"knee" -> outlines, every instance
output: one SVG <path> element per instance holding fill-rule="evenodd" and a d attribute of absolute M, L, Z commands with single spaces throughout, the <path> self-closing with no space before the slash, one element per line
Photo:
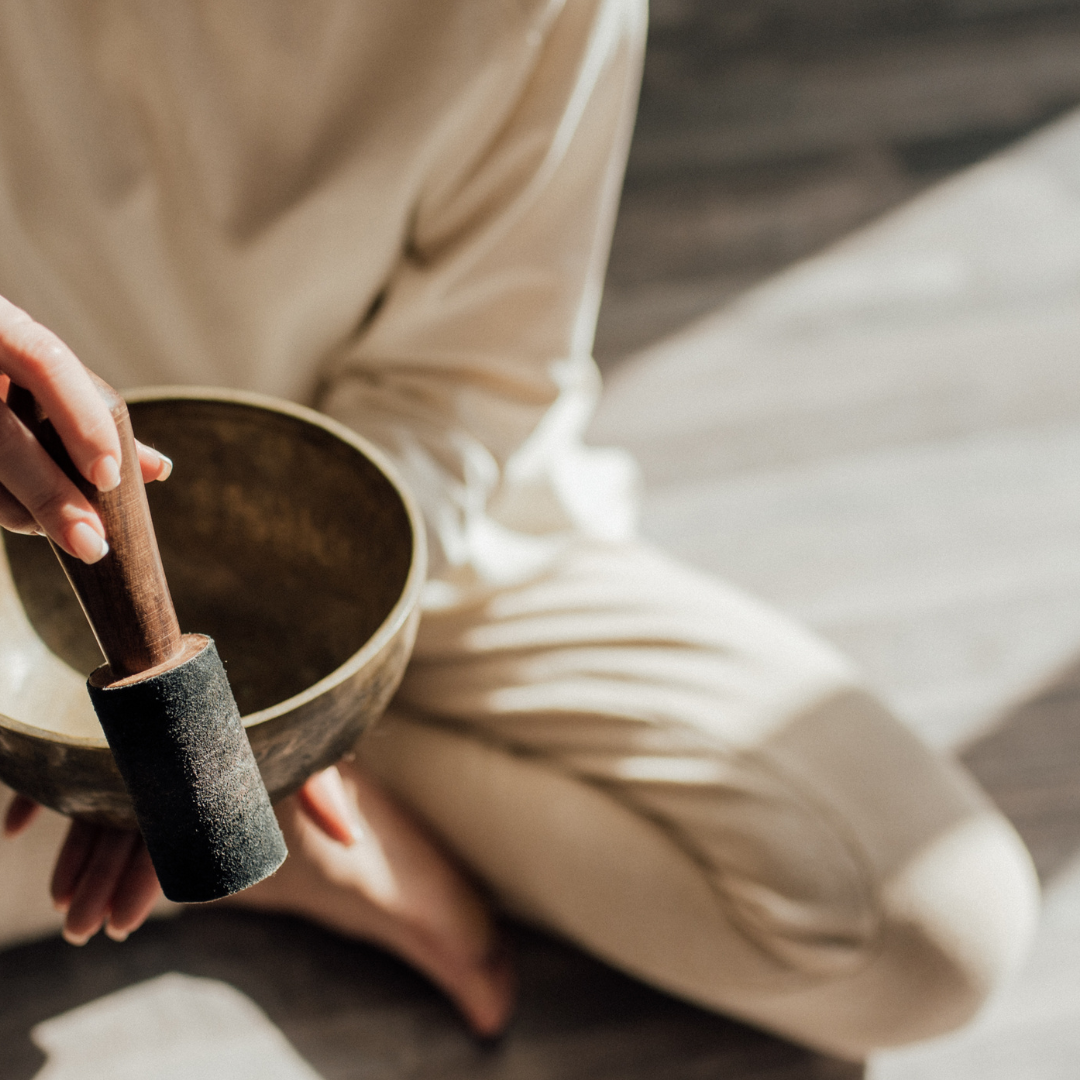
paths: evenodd
<path fill-rule="evenodd" d="M 832 994 L 825 992 L 825 1006 L 832 1005 L 832 1023 L 817 1029 L 827 1033 L 828 1050 L 857 1059 L 873 1050 L 925 1039 L 953 1030 L 974 1017 L 986 1000 L 1016 972 L 1026 955 L 1035 930 L 1039 898 L 1038 886 L 1029 855 L 1007 821 L 989 811 L 964 821 L 910 861 L 881 891 L 881 927 L 860 971 Z"/>
<path fill-rule="evenodd" d="M 885 890 L 884 899 L 890 925 L 908 926 L 927 956 L 936 959 L 897 984 L 906 1008 L 898 1009 L 889 1041 L 901 1042 L 947 1031 L 971 1018 L 991 994 L 1014 974 L 1025 958 L 1036 928 L 1040 892 L 1030 857 L 1012 827 L 999 814 L 989 811 L 963 822 L 916 857 Z M 903 965 L 903 956 L 890 959 L 891 963 Z"/>

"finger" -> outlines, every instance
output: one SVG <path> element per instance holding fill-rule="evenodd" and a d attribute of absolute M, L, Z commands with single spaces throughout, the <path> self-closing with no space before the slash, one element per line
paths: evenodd
<path fill-rule="evenodd" d="M 118 883 L 110 904 L 110 910 L 104 932 L 113 940 L 122 941 L 145 921 L 161 894 L 161 888 L 155 871 L 144 843 L 138 841 L 129 861 Z"/>
<path fill-rule="evenodd" d="M 54 867 L 50 890 L 54 905 L 61 911 L 67 910 L 76 886 L 90 858 L 96 837 L 101 827 L 76 819 L 72 821 Z"/>
<path fill-rule="evenodd" d="M 308 778 L 297 794 L 299 805 L 307 816 L 330 838 L 346 846 L 354 844 L 358 838 L 359 829 L 354 810 L 346 794 L 340 773 L 334 765 Z"/>
<path fill-rule="evenodd" d="M 32 392 L 53 424 L 80 473 L 101 491 L 112 490 L 120 481 L 121 447 L 112 415 L 86 370 L 70 349 L 53 333 L 33 320 L 27 313 L 0 297 L 0 368 L 18 385 Z"/>
<path fill-rule="evenodd" d="M 93 846 L 92 853 L 77 883 L 69 905 L 62 933 L 70 944 L 82 945 L 101 928 L 110 911 L 110 904 L 139 838 L 135 830 L 101 828 Z"/>
<path fill-rule="evenodd" d="M 0 484 L 0 527 L 13 532 L 28 534 L 37 534 L 42 533 L 40 527 L 29 512 Z"/>
<path fill-rule="evenodd" d="M 153 448 L 136 441 L 139 462 L 144 483 L 167 480 L 173 470 L 173 463 L 171 459 Z"/>
<path fill-rule="evenodd" d="M 5 404 L 0 404 L 0 482 L 12 498 L 28 511 L 45 532 L 70 554 L 88 563 L 96 562 L 106 554 L 108 549 L 100 519 L 89 503 L 51 458 L 34 436 Z"/>
<path fill-rule="evenodd" d="M 15 836 L 27 828 L 38 814 L 41 808 L 39 804 L 25 796 L 17 793 L 9 804 L 6 811 L 3 826 L 3 835 L 10 838 Z"/>

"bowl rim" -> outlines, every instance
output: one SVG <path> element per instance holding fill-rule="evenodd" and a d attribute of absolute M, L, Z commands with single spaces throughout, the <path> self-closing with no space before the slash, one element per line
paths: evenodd
<path fill-rule="evenodd" d="M 180 400 L 219 403 L 244 406 L 285 415 L 323 429 L 360 452 L 386 477 L 401 500 L 412 532 L 413 542 L 409 570 L 398 600 L 368 640 L 342 664 L 303 691 L 266 708 L 241 717 L 246 730 L 293 711 L 347 680 L 369 663 L 402 628 L 419 604 L 427 573 L 427 542 L 424 521 L 414 496 L 385 452 L 344 424 L 312 408 L 262 393 L 217 387 L 182 385 L 136 387 L 121 393 L 128 404 Z M 108 742 L 102 737 L 68 735 L 21 721 L 0 713 L 0 727 L 56 744 L 89 749 L 108 749 Z"/>

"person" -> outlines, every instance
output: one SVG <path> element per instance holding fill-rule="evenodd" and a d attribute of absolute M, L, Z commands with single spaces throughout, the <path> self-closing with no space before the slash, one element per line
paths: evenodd
<path fill-rule="evenodd" d="M 226 385 L 314 404 L 388 450 L 424 508 L 434 559 L 415 653 L 392 707 L 350 757 L 278 807 L 291 854 L 281 871 L 234 902 L 300 914 L 397 952 L 432 977 L 482 1034 L 503 1029 L 513 989 L 489 904 L 562 934 L 615 965 L 677 995 L 845 1058 L 944 1031 L 966 1020 L 1018 964 L 1031 937 L 1037 893 L 1029 858 L 1014 831 L 958 766 L 931 753 L 897 721 L 835 650 L 764 606 L 634 539 L 631 465 L 623 454 L 583 443 L 599 382 L 590 347 L 640 76 L 646 18 L 643 0 L 406 0 L 390 5 L 342 1 L 93 6 L 20 2 L 0 8 L 0 348 L 0 371 L 41 400 L 83 475 L 103 491 L 116 481 L 117 443 L 81 364 L 121 387 L 152 383 Z M 57 857 L 51 885 L 70 941 L 135 930 L 156 901 L 156 885 L 136 836 L 73 823 Z M 88 562 L 106 549 L 99 521 L 6 408 L 0 408 L 0 520 L 7 528 L 42 531 Z M 9 797 L 0 904 L 7 940 L 48 927 L 39 898 L 64 824 L 20 797 Z M 139 457 L 145 479 L 165 478 L 170 464 L 148 447 Z"/>

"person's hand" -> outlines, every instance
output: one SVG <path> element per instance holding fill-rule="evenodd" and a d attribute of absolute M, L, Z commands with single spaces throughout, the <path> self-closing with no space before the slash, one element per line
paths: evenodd
<path fill-rule="evenodd" d="M 156 875 L 138 830 L 112 828 L 73 819 L 56 861 L 50 888 L 54 906 L 65 915 L 62 931 L 65 940 L 81 946 L 104 926 L 107 935 L 121 942 L 146 919 L 161 894 Z M 18 794 L 10 805 L 4 825 L 4 835 L 11 837 L 26 828 L 39 810 L 37 804 Z"/>
<path fill-rule="evenodd" d="M 83 945 L 104 926 L 106 934 L 115 940 L 122 941 L 147 918 L 162 893 L 147 851 L 137 830 L 101 826 L 76 819 L 72 821 L 56 861 L 50 888 L 53 903 L 65 916 L 62 931 L 64 938 L 72 944 Z M 40 811 L 40 805 L 22 795 L 16 795 L 9 804 L 3 825 L 3 836 L 11 838 L 26 830 Z"/>
<path fill-rule="evenodd" d="M 109 550 L 98 514 L 6 404 L 11 382 L 31 392 L 48 416 L 79 472 L 101 492 L 112 490 L 120 483 L 121 447 L 112 416 L 82 363 L 56 335 L 39 324 L 23 311 L 0 296 L 0 527 L 23 533 L 45 533 L 69 554 L 89 564 L 100 560 Z M 144 481 L 168 478 L 171 461 L 151 448 L 138 444 L 139 461 Z"/>
<path fill-rule="evenodd" d="M 473 884 L 412 817 L 354 765 L 345 761 L 310 778 L 296 794 L 275 807 L 291 853 L 278 873 L 226 901 L 230 905 L 298 914 L 346 935 L 380 944 L 423 972 L 453 1000 L 475 1032 L 489 1037 L 501 1031 L 510 1016 L 514 995 L 512 970 L 488 907 Z M 145 920 L 162 893 L 139 833 L 73 821 L 56 862 L 51 888 L 54 902 L 65 915 L 63 934 L 68 942 L 81 945 L 101 929 L 114 940 L 123 940 Z M 2 831 L 12 837 L 27 828 L 40 807 L 22 795 L 10 802 Z"/>

